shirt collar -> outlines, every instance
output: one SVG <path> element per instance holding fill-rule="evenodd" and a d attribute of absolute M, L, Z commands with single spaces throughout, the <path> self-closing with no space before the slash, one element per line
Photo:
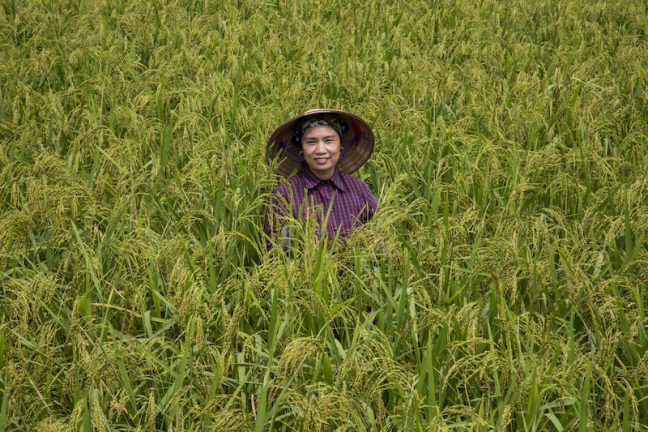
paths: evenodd
<path fill-rule="evenodd" d="M 321 183 L 325 181 L 318 178 L 308 167 L 304 167 L 301 173 L 304 179 L 305 185 L 310 191 Z M 344 181 L 340 171 L 336 168 L 332 177 L 328 180 L 339 190 L 343 192 L 345 191 Z"/>

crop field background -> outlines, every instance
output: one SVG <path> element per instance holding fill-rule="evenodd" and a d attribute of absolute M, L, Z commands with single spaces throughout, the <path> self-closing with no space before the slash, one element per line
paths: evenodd
<path fill-rule="evenodd" d="M 0 431 L 334 431 L 604 431 L 648 431 L 648 4 L 644 1 L 537 0 L 269 1 L 35 1 L 1 0 L 0 15 Z M 313 107 L 339 108 L 360 114 L 373 126 L 377 139 L 374 157 L 355 174 L 368 183 L 380 201 L 376 217 L 346 241 L 317 241 L 312 226 L 298 221 L 293 253 L 265 252 L 262 224 L 270 192 L 281 181 L 265 158 L 265 140 L 280 122 Z"/>

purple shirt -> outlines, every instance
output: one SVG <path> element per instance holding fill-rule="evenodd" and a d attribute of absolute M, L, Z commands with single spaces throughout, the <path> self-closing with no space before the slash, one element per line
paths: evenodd
<path fill-rule="evenodd" d="M 317 221 L 318 233 L 321 237 L 321 227 L 330 208 L 326 229 L 327 235 L 332 239 L 339 231 L 340 237 L 347 237 L 352 229 L 360 226 L 370 219 L 377 209 L 377 200 L 367 185 L 363 182 L 337 169 L 329 180 L 320 180 L 306 167 L 274 190 L 271 206 L 266 213 L 264 230 L 270 239 L 277 239 L 283 225 L 280 220 L 281 216 L 287 215 L 289 207 L 293 218 L 303 220 L 309 217 L 315 217 Z M 268 251 L 272 248 L 271 240 L 267 240 Z"/>

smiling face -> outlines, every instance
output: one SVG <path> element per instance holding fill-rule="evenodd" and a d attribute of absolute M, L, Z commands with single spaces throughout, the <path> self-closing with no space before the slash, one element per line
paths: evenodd
<path fill-rule="evenodd" d="M 319 178 L 323 180 L 331 178 L 334 172 L 340 156 L 340 149 L 341 145 L 340 138 L 336 131 L 332 128 L 328 126 L 316 126 L 307 129 L 304 133 L 301 142 L 302 149 L 304 158 L 311 171 Z"/>

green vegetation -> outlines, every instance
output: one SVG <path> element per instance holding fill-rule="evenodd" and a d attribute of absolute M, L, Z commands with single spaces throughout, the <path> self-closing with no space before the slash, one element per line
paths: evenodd
<path fill-rule="evenodd" d="M 37 1 L 1 0 L 0 19 L 0 431 L 253 430 L 535 431 L 648 430 L 648 8 L 644 1 L 465 0 L 345 2 L 291 1 Z M 311 107 L 334 107 L 356 112 L 373 124 L 378 140 L 373 159 L 357 173 L 377 194 L 381 211 L 347 242 L 318 243 L 306 225 L 293 256 L 263 252 L 262 219 L 269 192 L 280 181 L 264 159 L 265 139 L 280 122 Z"/>

